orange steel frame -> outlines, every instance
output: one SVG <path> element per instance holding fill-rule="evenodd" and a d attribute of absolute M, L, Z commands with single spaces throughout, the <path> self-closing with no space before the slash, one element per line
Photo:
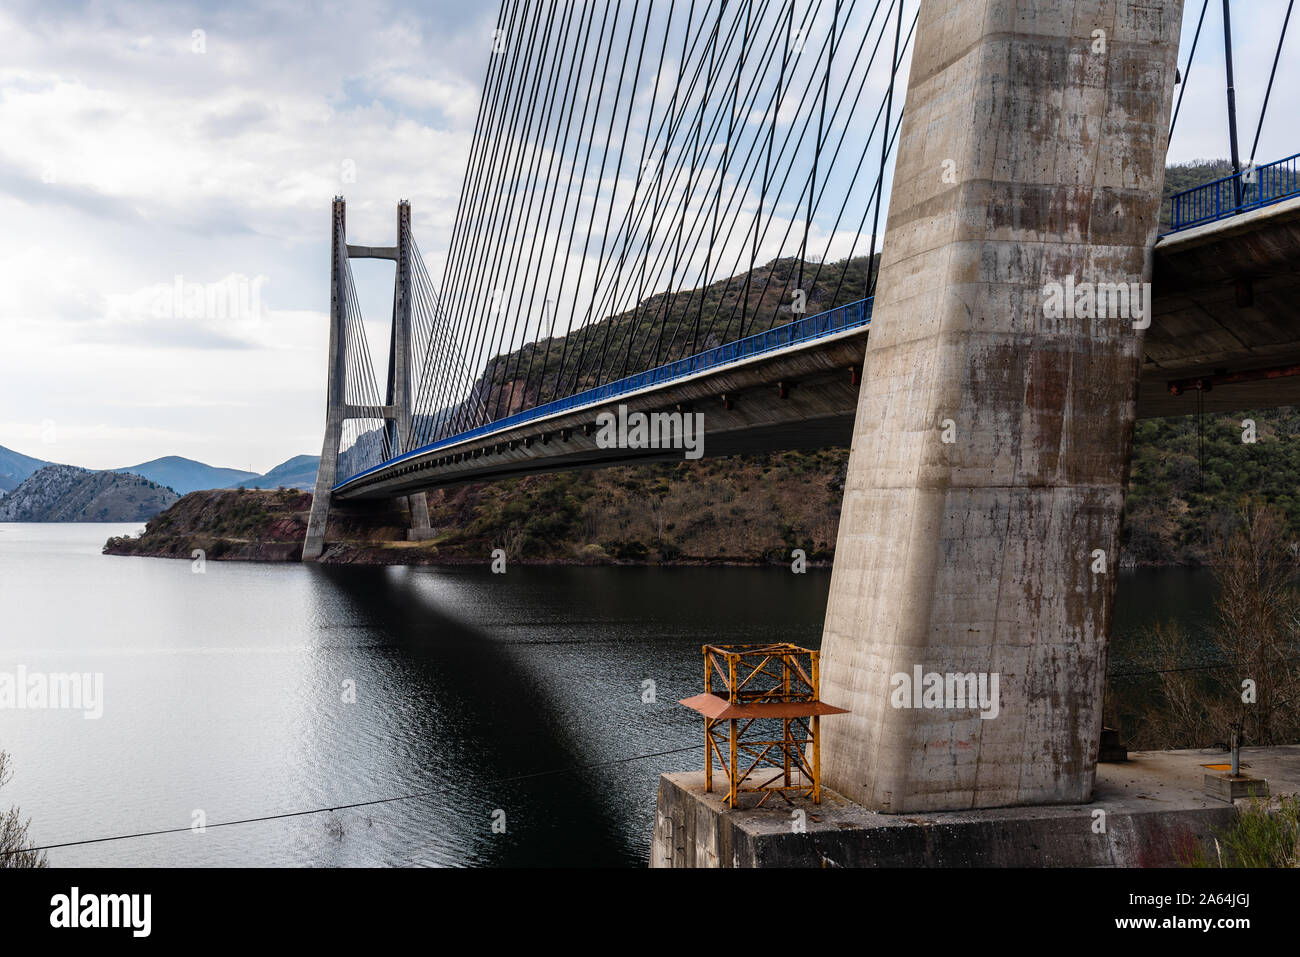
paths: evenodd
<path fill-rule="evenodd" d="M 762 793 L 756 807 L 760 807 L 775 793 L 790 803 L 790 795 L 811 797 L 814 803 L 820 803 L 820 714 L 839 710 L 819 706 L 819 652 L 787 643 L 759 645 L 704 645 L 705 696 L 714 695 L 714 673 L 721 680 L 721 697 L 739 717 L 705 717 L 706 749 L 706 791 L 713 791 L 713 757 L 717 757 L 728 783 L 727 806 L 737 808 L 743 793 Z M 768 717 L 760 705 L 794 705 L 780 709 L 782 715 Z M 780 721 L 781 738 L 764 739 L 761 732 L 774 727 Z M 767 769 L 776 772 L 760 783 L 749 783 Z M 753 728 L 757 737 L 745 737 Z"/>

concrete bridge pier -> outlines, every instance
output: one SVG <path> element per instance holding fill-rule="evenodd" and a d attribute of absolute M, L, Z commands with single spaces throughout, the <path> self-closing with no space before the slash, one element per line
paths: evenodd
<path fill-rule="evenodd" d="M 852 445 L 822 649 L 822 698 L 853 713 L 823 722 L 822 765 L 825 785 L 874 811 L 911 812 L 1089 801 L 1093 789 L 1122 509 L 1126 487 L 1144 321 L 1111 309 L 1052 311 L 1053 285 L 1149 283 L 1158 218 L 1182 7 L 1181 0 L 922 0 L 879 283 Z M 980 708 L 955 696 L 967 683 L 941 680 L 937 695 L 930 675 L 974 675 L 994 700 Z"/>
<path fill-rule="evenodd" d="M 413 379 L 411 373 L 413 339 L 411 326 L 412 304 L 410 287 L 411 283 L 410 202 L 400 201 L 397 211 L 397 235 L 393 314 L 391 326 L 386 402 L 395 412 L 387 423 L 391 448 L 404 452 L 413 449 L 412 412 Z M 426 496 L 422 491 L 404 497 L 410 516 L 410 539 L 417 540 L 430 537 L 431 531 Z"/>
<path fill-rule="evenodd" d="M 345 202 L 340 195 L 332 200 L 330 295 L 330 322 L 327 369 L 326 422 L 322 449 L 302 557 L 304 561 L 316 561 L 323 553 L 332 488 L 337 484 L 337 466 L 344 414 L 346 379 L 342 323 L 343 295 L 343 270 L 346 254 L 346 217 Z"/>

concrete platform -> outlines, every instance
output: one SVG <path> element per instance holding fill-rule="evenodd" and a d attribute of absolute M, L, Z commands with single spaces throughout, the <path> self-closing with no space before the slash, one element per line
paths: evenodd
<path fill-rule="evenodd" d="M 1165 752 L 1131 752 L 1125 764 L 1098 764 L 1093 803 L 893 815 L 869 811 L 828 790 L 819 806 L 805 799 L 788 806 L 774 795 L 764 809 L 726 809 L 720 792 L 704 793 L 702 771 L 661 775 L 650 866 L 656 867 L 1179 867 L 1181 856 L 1198 845 L 1209 847 L 1214 833 L 1232 825 L 1238 807 L 1204 793 L 1205 765 L 1226 761 L 1223 751 L 1200 750 Z M 1300 793 L 1300 745 L 1241 750 L 1246 773 L 1268 780 L 1273 797 Z"/>

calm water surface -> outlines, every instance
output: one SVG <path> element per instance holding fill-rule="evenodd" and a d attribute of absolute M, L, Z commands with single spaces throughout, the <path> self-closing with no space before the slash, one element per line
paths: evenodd
<path fill-rule="evenodd" d="M 830 573 L 744 568 L 512 568 L 502 577 L 484 569 L 331 567 L 211 562 L 197 575 L 188 561 L 101 556 L 106 537 L 136 531 L 139 525 L 0 525 L 0 670 L 103 673 L 104 717 L 87 721 L 79 711 L 0 710 L 0 747 L 12 754 L 15 777 L 0 793 L 0 807 L 18 804 L 32 819 L 31 838 L 49 844 L 191 825 L 197 810 L 212 823 L 422 793 L 421 797 L 337 812 L 52 850 L 54 865 L 644 865 L 648 856 L 657 774 L 700 766 L 702 749 L 619 764 L 628 757 L 700 744 L 700 720 L 674 702 L 702 688 L 700 644 L 785 640 L 818 645 Z M 1179 618 L 1194 633 L 1208 624 L 1212 591 L 1205 573 L 1160 569 L 1121 575 L 1112 669 L 1123 667 L 1136 635 L 1156 618 Z M 497 810 L 504 812 L 505 834 L 492 832 Z M 343 701 L 345 682 L 354 682 L 356 703 Z M 653 681 L 654 702 L 642 702 L 646 680 Z"/>

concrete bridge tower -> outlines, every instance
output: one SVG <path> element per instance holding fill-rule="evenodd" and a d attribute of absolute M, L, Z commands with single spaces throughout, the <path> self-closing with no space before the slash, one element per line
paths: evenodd
<path fill-rule="evenodd" d="M 391 447 L 396 452 L 409 451 L 412 440 L 412 366 L 413 362 L 411 276 L 410 205 L 403 200 L 397 208 L 397 241 L 394 247 L 372 247 L 347 244 L 345 203 L 342 197 L 335 197 L 332 204 L 331 293 L 325 434 L 302 559 L 313 562 L 323 553 L 332 490 L 338 481 L 338 461 L 343 422 L 347 419 L 382 419 Z M 349 258 L 387 259 L 395 262 L 394 298 L 385 404 L 381 406 L 355 406 L 346 401 L 346 341 L 343 329 L 344 292 L 343 277 Z M 429 520 L 425 495 L 419 492 L 406 498 L 411 520 L 411 537 L 423 537 L 429 535 Z"/>
<path fill-rule="evenodd" d="M 1089 801 L 1093 787 L 1107 651 L 1144 324 L 1125 315 L 1064 319 L 1050 304 L 1052 284 L 1149 283 L 1163 180 L 1182 0 L 922 0 L 879 282 L 853 439 L 822 649 L 822 698 L 853 712 L 823 724 L 824 784 L 870 808 L 899 812 Z M 906 687 L 919 673 L 997 675 L 998 704 L 994 712 Z"/>

